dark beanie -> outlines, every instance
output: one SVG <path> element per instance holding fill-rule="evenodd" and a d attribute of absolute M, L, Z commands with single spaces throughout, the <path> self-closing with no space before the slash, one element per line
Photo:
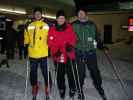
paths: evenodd
<path fill-rule="evenodd" d="M 58 10 L 56 14 L 56 18 L 59 18 L 57 17 L 62 16 L 66 17 L 64 10 Z"/>
<path fill-rule="evenodd" d="M 83 12 L 87 13 L 87 9 L 84 7 L 79 7 L 76 12 L 79 13 L 79 11 L 85 11 Z"/>
<path fill-rule="evenodd" d="M 42 8 L 40 7 L 36 7 L 35 9 L 34 7 L 33 13 L 37 12 L 37 11 L 41 13 L 42 13 Z"/>

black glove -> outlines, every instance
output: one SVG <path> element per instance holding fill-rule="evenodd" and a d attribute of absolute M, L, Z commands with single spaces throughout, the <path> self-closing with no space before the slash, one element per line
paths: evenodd
<path fill-rule="evenodd" d="M 72 51 L 73 47 L 72 45 L 67 44 L 66 47 L 66 51 L 69 53 Z"/>
<path fill-rule="evenodd" d="M 99 41 L 97 41 L 97 48 L 101 50 L 104 49 L 103 42 Z"/>
<path fill-rule="evenodd" d="M 51 55 L 51 53 L 49 49 L 48 50 L 48 57 L 52 56 Z"/>
<path fill-rule="evenodd" d="M 25 48 L 28 48 L 29 44 L 25 44 Z"/>
<path fill-rule="evenodd" d="M 54 56 L 59 57 L 60 57 L 62 53 L 61 53 L 59 49 L 55 54 Z"/>

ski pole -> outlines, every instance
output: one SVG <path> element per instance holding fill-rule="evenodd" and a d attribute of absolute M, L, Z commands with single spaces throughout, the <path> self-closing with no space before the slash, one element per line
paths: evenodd
<path fill-rule="evenodd" d="M 72 70 L 74 81 L 76 89 L 76 93 L 78 91 L 78 87 L 76 79 L 76 77 L 73 64 L 71 60 L 70 59 L 71 62 Z"/>
<path fill-rule="evenodd" d="M 74 71 L 75 71 L 74 68 L 72 61 L 71 60 L 72 69 L 74 80 L 76 87 L 76 91 L 78 92 L 78 88 L 79 88 L 79 92 L 80 93 L 77 93 L 81 95 L 81 98 L 82 98 L 82 91 L 80 82 L 80 78 L 78 70 L 77 63 L 75 63 L 76 74 Z M 77 83 L 78 80 L 78 85 Z M 77 80 L 75 79 L 77 78 Z M 76 61 L 75 60 L 75 62 L 76 62 Z M 77 74 L 77 77 L 76 76 Z M 82 99 L 81 99 L 81 100 L 82 100 Z"/>
<path fill-rule="evenodd" d="M 127 98 L 127 100 L 129 100 L 128 97 L 129 99 L 128 94 L 126 91 L 126 88 L 124 83 L 120 75 L 119 74 L 119 73 L 116 66 L 113 62 L 111 57 L 108 51 L 105 50 L 103 51 L 105 56 L 106 56 L 108 61 L 111 65 L 115 75 L 119 81 L 119 82 L 121 86 L 121 88 L 122 88 L 124 93 Z"/>
<path fill-rule="evenodd" d="M 79 89 L 80 94 L 82 99 L 81 100 L 83 99 L 82 94 L 82 90 L 80 82 L 80 76 L 79 75 L 77 63 L 76 64 L 76 69 L 78 81 Z"/>
<path fill-rule="evenodd" d="M 29 59 L 27 57 L 26 66 L 26 76 L 25 87 L 25 91 L 24 98 L 27 100 L 27 96 L 28 86 L 29 72 Z"/>
<path fill-rule="evenodd" d="M 55 73 L 55 77 L 54 82 L 56 88 L 56 82 L 57 76 L 59 65 L 60 64 L 56 63 Z M 56 95 L 57 93 L 55 88 L 55 95 L 54 93 L 55 96 L 55 100 L 58 99 L 56 97 L 58 96 Z"/>
<path fill-rule="evenodd" d="M 50 73 L 49 68 L 49 62 L 47 57 L 47 70 L 48 80 L 48 84 L 47 82 L 48 86 L 48 96 L 50 96 L 49 92 L 50 94 L 50 79 L 49 81 L 50 78 L 49 73 L 50 75 L 49 71 Z M 46 87 L 45 86 L 45 88 L 46 88 Z"/>

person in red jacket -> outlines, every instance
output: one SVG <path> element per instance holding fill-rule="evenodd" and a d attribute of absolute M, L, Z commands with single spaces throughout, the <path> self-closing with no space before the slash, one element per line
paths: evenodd
<path fill-rule="evenodd" d="M 71 25 L 66 22 L 66 18 L 65 14 L 63 10 L 59 10 L 56 15 L 56 25 L 51 28 L 50 28 L 48 36 L 48 44 L 51 54 L 52 57 L 55 63 L 55 66 L 57 74 L 57 83 L 61 100 L 64 100 L 65 96 L 65 92 L 66 88 L 65 83 L 65 74 L 67 74 L 68 81 L 69 85 L 69 91 L 70 89 L 69 95 L 71 99 L 72 100 L 73 100 L 75 92 L 75 87 L 74 76 L 72 68 L 74 63 L 75 57 L 75 53 L 74 46 L 75 48 L 77 38 L 76 35 L 73 30 Z"/>

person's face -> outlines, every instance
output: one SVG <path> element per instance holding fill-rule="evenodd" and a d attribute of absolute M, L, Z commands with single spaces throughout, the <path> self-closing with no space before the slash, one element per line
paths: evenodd
<path fill-rule="evenodd" d="M 36 20 L 40 20 L 42 17 L 42 13 L 38 11 L 37 10 L 34 14 L 35 21 Z"/>
<path fill-rule="evenodd" d="M 78 18 L 81 19 L 85 19 L 87 17 L 86 12 L 85 12 L 81 10 L 78 12 Z"/>
<path fill-rule="evenodd" d="M 66 20 L 64 16 L 60 16 L 57 18 L 57 22 L 59 25 L 63 25 L 64 24 Z"/>

